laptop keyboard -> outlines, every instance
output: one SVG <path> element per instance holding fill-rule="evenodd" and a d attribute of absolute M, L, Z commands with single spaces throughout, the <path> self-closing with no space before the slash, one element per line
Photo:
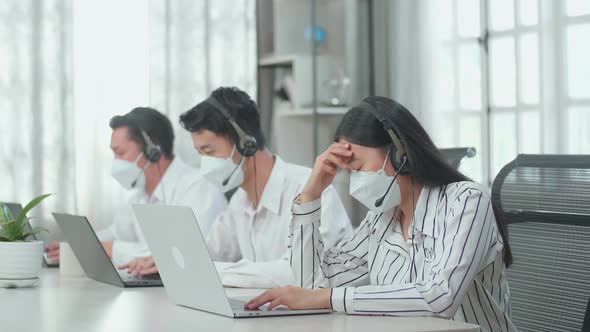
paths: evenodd
<path fill-rule="evenodd" d="M 123 280 L 126 281 L 143 281 L 160 280 L 160 278 L 159 274 L 143 275 L 145 276 L 136 277 L 131 274 L 127 272 L 121 272 L 120 274 Z"/>
<path fill-rule="evenodd" d="M 244 307 L 246 303 L 245 301 L 229 298 L 228 300 L 233 311 L 241 311 L 245 310 Z"/>

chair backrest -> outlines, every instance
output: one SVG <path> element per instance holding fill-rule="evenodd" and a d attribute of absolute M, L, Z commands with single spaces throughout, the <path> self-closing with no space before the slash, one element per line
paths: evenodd
<path fill-rule="evenodd" d="M 493 200 L 508 222 L 509 238 L 515 263 L 507 270 L 512 302 L 512 319 L 519 331 L 582 331 L 584 325 L 588 326 L 590 322 L 584 322 L 587 313 L 590 294 L 590 155 L 520 155 L 502 169 L 493 183 L 492 192 Z"/>
<path fill-rule="evenodd" d="M 587 305 L 585 317 L 583 326 L 582 331 L 590 331 L 590 297 Z"/>
<path fill-rule="evenodd" d="M 476 156 L 476 149 L 472 147 L 460 147 L 458 148 L 451 148 L 439 149 L 439 150 L 451 165 L 457 169 L 458 169 L 462 160 L 466 157 L 470 158 Z"/>

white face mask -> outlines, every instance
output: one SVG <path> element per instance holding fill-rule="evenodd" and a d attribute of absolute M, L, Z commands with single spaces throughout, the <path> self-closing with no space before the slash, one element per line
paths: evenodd
<path fill-rule="evenodd" d="M 388 154 L 381 169 L 377 171 L 352 171 L 350 178 L 350 186 L 349 191 L 350 195 L 356 199 L 368 208 L 376 213 L 380 213 L 397 205 L 401 202 L 401 194 L 397 181 L 394 183 L 380 206 L 376 206 L 376 201 L 382 197 L 386 192 L 390 184 L 393 180 L 395 176 L 388 176 L 385 171 L 385 166 L 389 158 Z"/>
<path fill-rule="evenodd" d="M 115 158 L 112 163 L 111 174 L 114 179 L 125 189 L 142 188 L 144 187 L 146 182 L 144 170 L 146 169 L 149 164 L 147 161 L 143 168 L 139 167 L 137 164 L 141 157 L 143 153 L 140 153 L 134 162 L 129 161 Z"/>
<path fill-rule="evenodd" d="M 237 166 L 233 161 L 233 157 L 237 147 L 235 145 L 229 158 L 221 158 L 206 156 L 205 155 L 201 157 L 201 174 L 212 183 L 220 187 L 223 192 L 227 192 L 241 185 L 244 180 L 244 174 L 242 168 L 244 157 Z"/>

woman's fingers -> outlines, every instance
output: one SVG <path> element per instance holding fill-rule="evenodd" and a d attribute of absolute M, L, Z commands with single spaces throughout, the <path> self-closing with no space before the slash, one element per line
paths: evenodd
<path fill-rule="evenodd" d="M 278 297 L 276 298 L 270 302 L 271 303 L 267 306 L 267 310 L 272 310 L 276 308 L 278 306 L 282 304 L 281 300 L 283 299 L 280 297 Z"/>
<path fill-rule="evenodd" d="M 350 145 L 348 144 L 344 144 L 339 143 L 332 145 L 328 150 L 329 155 L 335 156 L 339 161 L 337 164 L 339 167 L 346 168 L 348 167 L 347 163 L 351 160 L 353 156 L 353 152 L 350 149 Z"/>
<path fill-rule="evenodd" d="M 247 309 L 253 310 L 258 308 L 262 305 L 267 303 L 271 301 L 275 298 L 273 290 L 268 290 L 248 302 L 245 306 L 246 310 Z"/>
<path fill-rule="evenodd" d="M 352 157 L 352 152 L 349 144 L 333 143 L 330 147 L 315 159 L 314 166 L 311 175 L 306 184 L 300 197 L 301 202 L 305 203 L 319 198 L 324 190 L 330 185 L 337 173 L 339 167 L 347 169 L 348 167 L 347 163 Z"/>
<path fill-rule="evenodd" d="M 343 167 L 343 169 L 346 165 L 342 158 L 333 154 L 327 154 L 329 155 L 325 156 L 324 163 L 327 161 L 328 161 L 340 167 Z"/>
<path fill-rule="evenodd" d="M 330 153 L 338 156 L 344 158 L 348 158 L 352 157 L 353 153 L 350 149 L 337 146 L 339 147 L 333 147 L 328 150 Z"/>
<path fill-rule="evenodd" d="M 345 168 L 347 167 L 346 163 L 352 158 L 352 153 L 347 145 L 339 143 L 335 143 L 323 153 L 315 160 L 321 164 L 333 164 L 339 167 Z"/>

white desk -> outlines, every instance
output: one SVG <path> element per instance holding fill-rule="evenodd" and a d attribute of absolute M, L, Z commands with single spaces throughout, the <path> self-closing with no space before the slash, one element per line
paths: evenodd
<path fill-rule="evenodd" d="M 340 331 L 362 332 L 395 331 L 479 331 L 477 326 L 440 319 L 430 318 L 389 317 L 377 316 L 370 317 L 339 314 L 304 316 L 251 318 L 234 319 L 174 305 L 167 297 L 163 287 L 122 289 L 85 278 L 61 278 L 58 269 L 43 269 L 41 283 L 36 288 L 20 289 L 0 289 L 0 330 L 25 332 L 34 331 L 58 332 L 75 331 L 192 331 L 250 331 L 254 332 L 277 331 L 285 332 Z M 228 294 L 235 296 L 245 296 L 255 294 L 260 291 L 241 289 L 228 289 Z"/>

